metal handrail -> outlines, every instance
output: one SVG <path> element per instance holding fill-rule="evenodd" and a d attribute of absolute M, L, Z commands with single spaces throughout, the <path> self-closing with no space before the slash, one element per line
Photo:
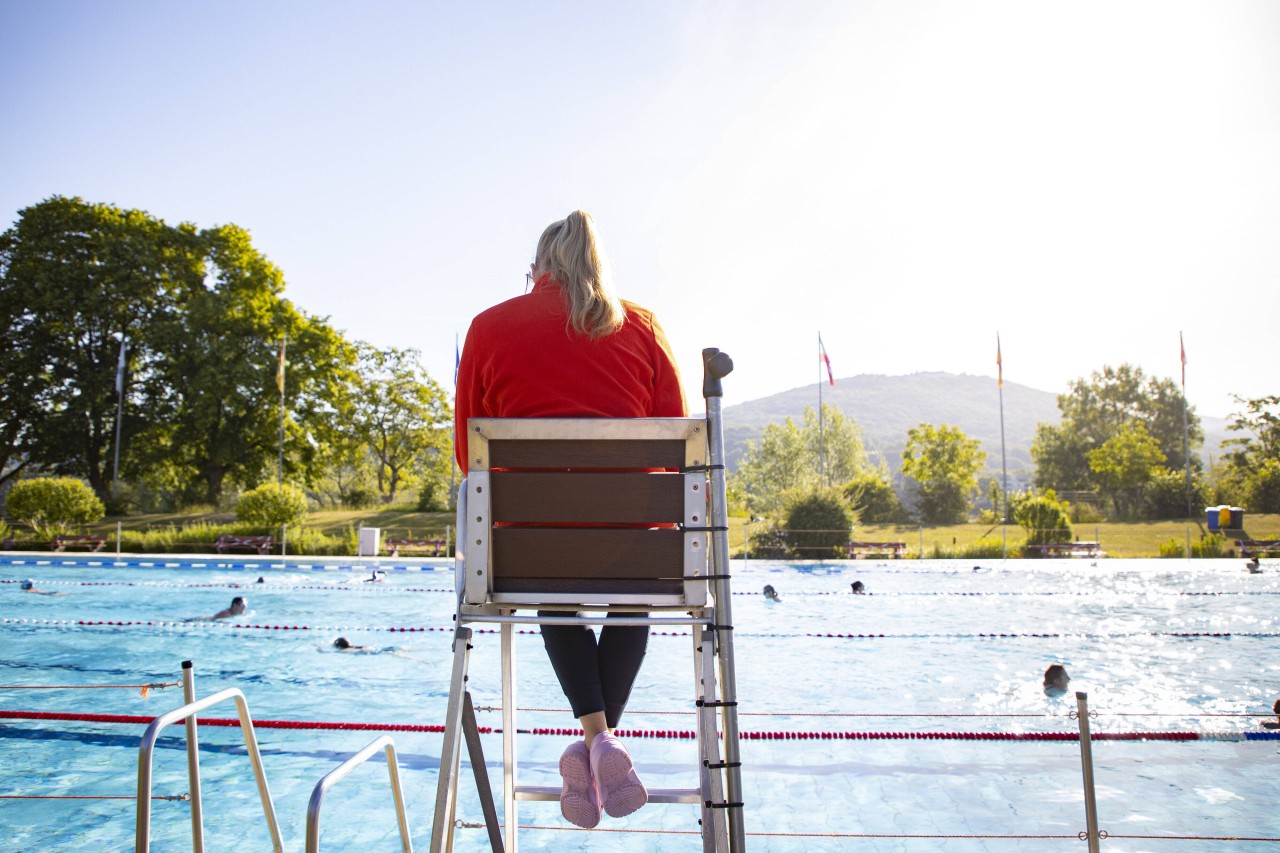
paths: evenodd
<path fill-rule="evenodd" d="M 269 790 L 246 699 L 238 688 L 227 688 L 201 700 L 189 703 L 154 719 L 143 735 L 139 748 L 139 764 L 135 853 L 148 853 L 150 841 L 150 814 L 152 783 L 152 763 L 155 744 L 162 730 L 171 724 L 193 718 L 197 713 L 228 700 L 235 700 L 237 710 L 268 826 L 276 853 L 283 853 L 283 841 Z"/>
<path fill-rule="evenodd" d="M 371 742 L 321 779 L 314 788 L 308 805 L 305 853 L 318 853 L 320 836 L 320 811 L 324 797 L 329 789 L 358 766 L 364 763 L 381 749 L 385 751 L 398 824 L 404 853 L 412 853 L 413 849 L 409 829 L 394 743 L 390 735 L 382 735 Z"/>

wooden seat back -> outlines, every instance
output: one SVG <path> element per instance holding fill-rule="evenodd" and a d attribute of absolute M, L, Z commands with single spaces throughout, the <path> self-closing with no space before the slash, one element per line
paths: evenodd
<path fill-rule="evenodd" d="M 473 419 L 468 423 L 469 472 L 467 477 L 464 604 L 702 606 L 706 602 L 707 545 L 706 421 L 694 418 L 616 419 Z"/>

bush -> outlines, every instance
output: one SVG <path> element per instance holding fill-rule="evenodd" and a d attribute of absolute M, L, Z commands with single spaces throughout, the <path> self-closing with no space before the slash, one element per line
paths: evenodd
<path fill-rule="evenodd" d="M 1159 471 L 1154 475 L 1145 488 L 1144 499 L 1146 503 L 1147 517 L 1153 519 L 1188 519 L 1187 486 L 1185 471 L 1179 471 L 1165 468 Z M 1210 503 L 1210 490 L 1200 477 L 1193 474 L 1191 497 L 1191 517 L 1195 516 Z"/>
<path fill-rule="evenodd" d="M 877 473 L 863 473 L 845 483 L 842 490 L 849 506 L 856 508 L 858 517 L 862 523 L 875 524 L 896 523 L 906 519 L 906 513 L 898 496 L 889 482 Z"/>
<path fill-rule="evenodd" d="M 844 556 L 844 547 L 849 540 L 853 525 L 853 517 L 840 491 L 834 488 L 826 488 L 813 491 L 791 503 L 787 510 L 786 525 L 788 543 L 797 557 L 809 559 L 824 559 Z"/>
<path fill-rule="evenodd" d="M 246 523 L 274 529 L 282 525 L 295 526 L 301 525 L 307 514 L 307 500 L 303 491 L 294 486 L 286 484 L 267 483 L 241 495 L 236 506 L 236 517 Z"/>
<path fill-rule="evenodd" d="M 1014 520 L 1027 531 L 1026 545 L 1034 545 L 1050 542 L 1071 541 L 1072 531 L 1067 505 L 1051 494 L 1047 494 L 1022 500 L 1014 508 Z"/>
<path fill-rule="evenodd" d="M 362 510 L 375 506 L 378 502 L 379 497 L 375 490 L 363 487 L 357 486 L 349 489 L 342 496 L 340 502 L 345 509 Z"/>
<path fill-rule="evenodd" d="M 784 559 L 792 556 L 790 546 L 786 532 L 771 524 L 764 529 L 751 533 L 749 553 L 752 559 Z"/>
<path fill-rule="evenodd" d="M 442 512 L 448 508 L 437 497 L 437 484 L 433 482 L 428 482 L 423 485 L 418 494 L 416 507 L 416 511 L 421 512 Z"/>
<path fill-rule="evenodd" d="M 1191 544 L 1191 558 L 1219 558 L 1229 556 L 1224 550 L 1224 537 L 1219 533 L 1211 533 L 1204 536 L 1198 541 Z"/>
<path fill-rule="evenodd" d="M 1175 539 L 1171 539 L 1167 542 L 1159 545 L 1159 557 L 1164 558 L 1181 558 L 1185 557 L 1186 549 L 1184 544 Z"/>
<path fill-rule="evenodd" d="M 90 487 L 82 481 L 67 477 L 25 479 L 14 484 L 8 496 L 6 506 L 8 515 L 29 525 L 39 538 L 52 539 L 55 535 L 71 533 L 74 527 L 99 521 L 105 515 L 105 507 Z"/>

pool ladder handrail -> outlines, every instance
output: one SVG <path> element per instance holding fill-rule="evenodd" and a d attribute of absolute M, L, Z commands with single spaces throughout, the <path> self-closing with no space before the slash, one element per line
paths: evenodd
<path fill-rule="evenodd" d="M 360 765 L 366 762 L 381 749 L 385 752 L 403 852 L 413 853 L 413 849 L 394 742 L 390 735 L 381 735 L 319 780 L 314 789 L 308 805 L 305 853 L 318 853 L 320 837 L 320 815 L 323 799 L 330 788 Z"/>
<path fill-rule="evenodd" d="M 211 707 L 230 700 L 235 702 L 246 744 L 275 853 L 283 853 L 283 840 L 268 785 L 246 699 L 239 688 L 225 688 L 198 701 L 193 701 L 155 718 L 146 729 L 139 746 L 139 761 L 135 853 L 148 853 L 150 841 L 150 811 L 152 791 L 152 769 L 154 746 L 161 732 L 168 726 L 180 721 L 186 721 L 188 730 L 188 768 L 193 796 L 192 827 L 194 853 L 204 853 L 203 830 L 200 819 L 199 769 L 193 750 L 195 746 L 195 715 Z M 190 671 L 189 662 L 184 662 L 184 674 Z"/>

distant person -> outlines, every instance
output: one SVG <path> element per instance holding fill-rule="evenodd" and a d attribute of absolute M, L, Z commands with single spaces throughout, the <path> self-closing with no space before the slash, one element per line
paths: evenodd
<path fill-rule="evenodd" d="M 386 579 L 384 570 L 376 569 L 372 571 L 370 578 L 363 578 L 361 582 L 372 583 L 378 583 L 385 582 Z"/>
<path fill-rule="evenodd" d="M 851 594 L 865 594 L 865 586 L 863 582 L 859 580 L 856 580 L 851 583 Z"/>
<path fill-rule="evenodd" d="M 1271 729 L 1280 729 L 1280 699 L 1277 699 L 1273 705 L 1272 710 L 1276 714 L 1277 720 L 1276 722 L 1266 721 L 1264 720 L 1261 724 L 1264 728 Z"/>
<path fill-rule="evenodd" d="M 257 584 L 265 584 L 265 580 L 263 576 L 259 576 L 256 581 Z"/>
<path fill-rule="evenodd" d="M 1250 573 L 1261 573 L 1262 571 L 1259 557 L 1255 555 L 1246 564 L 1247 568 Z"/>
<path fill-rule="evenodd" d="M 31 579 L 24 579 L 20 584 L 21 591 L 43 595 L 59 595 L 64 593 L 56 591 L 49 591 L 40 589 L 34 586 L 34 581 Z"/>
<path fill-rule="evenodd" d="M 247 602 L 245 598 L 240 596 L 235 596 L 228 607 L 207 618 L 211 620 L 218 620 L 241 615 L 245 613 L 247 609 Z"/>
<path fill-rule="evenodd" d="M 772 602 L 776 602 L 780 601 L 778 594 L 773 586 L 766 584 L 763 589 L 763 594 L 766 599 Z"/>
<path fill-rule="evenodd" d="M 368 646 L 351 644 L 345 637 L 338 637 L 332 645 L 340 651 L 363 651 L 372 650 L 372 647 Z"/>
<path fill-rule="evenodd" d="M 1060 664 L 1053 664 L 1048 667 L 1044 673 L 1043 688 L 1045 693 L 1052 696 L 1061 695 L 1067 691 L 1070 678 L 1064 666 Z"/>

